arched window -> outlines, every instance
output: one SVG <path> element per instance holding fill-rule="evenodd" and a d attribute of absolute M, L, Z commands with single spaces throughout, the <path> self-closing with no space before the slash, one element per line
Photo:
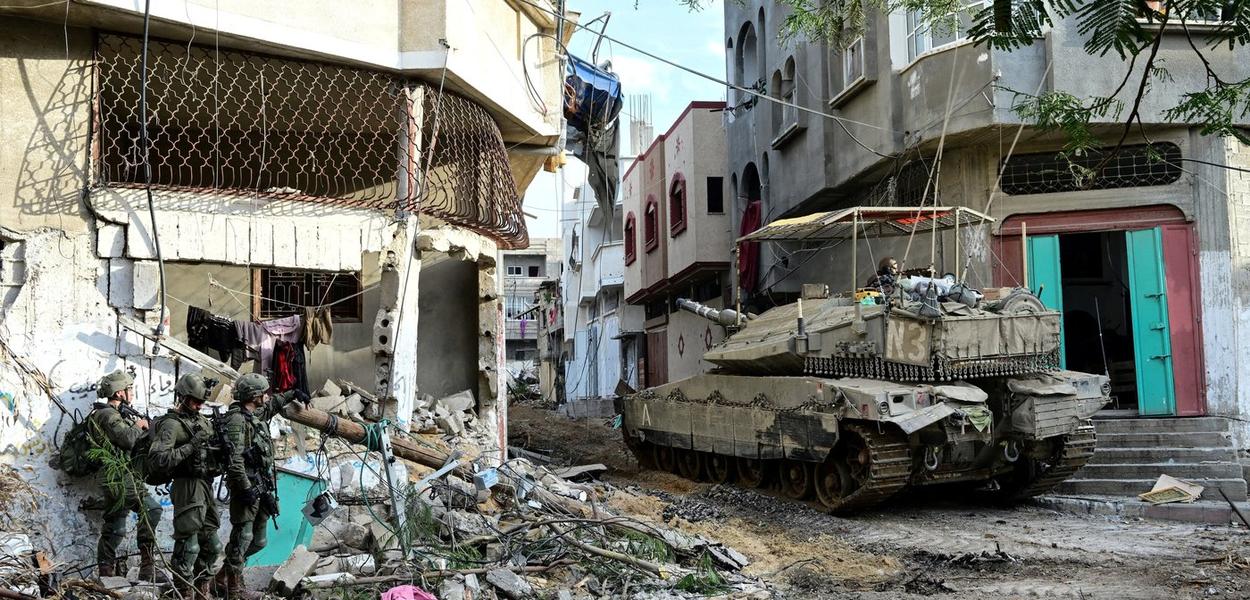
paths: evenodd
<path fill-rule="evenodd" d="M 758 64 L 757 38 L 753 23 L 748 22 L 740 29 L 738 47 L 735 54 L 734 80 L 744 87 L 753 87 L 762 77 Z"/>
<path fill-rule="evenodd" d="M 652 195 L 647 198 L 644 216 L 644 246 L 646 251 L 650 252 L 658 246 L 659 239 L 658 232 L 659 221 L 658 204 L 653 194 Z"/>
<path fill-rule="evenodd" d="M 685 177 L 680 173 L 675 173 L 669 188 L 669 207 L 670 233 L 674 237 L 687 229 L 687 186 Z"/>
<path fill-rule="evenodd" d="M 785 62 L 780 79 L 780 84 L 777 93 L 783 101 L 788 104 L 782 107 L 782 128 L 798 122 L 798 109 L 791 105 L 796 104 L 797 100 L 795 81 L 795 74 L 796 66 L 794 57 L 790 56 Z"/>
<path fill-rule="evenodd" d="M 626 266 L 632 264 L 636 258 L 636 217 L 631 210 L 625 218 L 624 231 L 624 262 Z"/>

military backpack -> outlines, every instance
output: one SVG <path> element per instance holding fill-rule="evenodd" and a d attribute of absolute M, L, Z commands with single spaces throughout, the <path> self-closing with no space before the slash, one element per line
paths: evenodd
<path fill-rule="evenodd" d="M 92 430 L 92 421 L 88 418 L 84 418 L 80 421 L 76 420 L 64 438 L 55 461 L 55 467 L 70 476 L 79 477 L 95 474 L 102 466 L 102 462 L 97 458 L 91 456 L 91 452 L 96 446 Z"/>

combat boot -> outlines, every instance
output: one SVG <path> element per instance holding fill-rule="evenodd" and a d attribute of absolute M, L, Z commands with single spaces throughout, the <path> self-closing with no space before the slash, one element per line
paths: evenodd
<path fill-rule="evenodd" d="M 195 595 L 193 596 L 195 600 L 213 600 L 215 597 L 211 588 L 212 583 L 209 577 L 202 577 L 196 581 L 195 588 Z"/>
<path fill-rule="evenodd" d="M 228 585 L 227 598 L 234 600 L 262 600 L 263 594 L 246 589 L 243 584 L 243 579 L 241 573 L 234 573 L 228 573 Z"/>
<path fill-rule="evenodd" d="M 106 563 L 99 563 L 97 567 L 98 578 L 111 577 L 115 576 L 116 571 L 114 562 L 108 562 Z"/>
<path fill-rule="evenodd" d="M 138 575 L 139 580 L 160 584 L 168 584 L 172 582 L 168 576 L 163 570 L 156 567 L 155 560 L 155 553 L 152 546 L 140 548 L 140 565 Z"/>
<path fill-rule="evenodd" d="M 229 577 L 227 568 L 224 564 L 211 580 L 210 585 L 212 593 L 221 598 L 226 598 L 228 591 L 228 585 Z"/>

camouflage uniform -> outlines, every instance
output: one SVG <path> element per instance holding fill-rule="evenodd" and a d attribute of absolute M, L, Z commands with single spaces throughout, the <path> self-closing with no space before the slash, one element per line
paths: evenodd
<path fill-rule="evenodd" d="M 103 467 L 95 474 L 95 483 L 102 492 L 104 503 L 101 532 L 97 547 L 97 560 L 101 575 L 117 574 L 119 565 L 124 575 L 124 559 L 118 562 L 117 551 L 125 537 L 127 518 L 131 512 L 138 514 L 137 543 L 144 563 L 149 564 L 155 551 L 155 527 L 159 520 L 163 509 L 144 484 L 139 465 L 131 465 L 130 458 L 136 444 L 145 433 L 129 419 L 123 417 L 119 409 L 105 403 L 97 403 L 88 418 L 94 444 L 111 455 L 124 457 L 123 469 Z M 106 398 L 133 385 L 133 379 L 119 370 L 101 380 L 98 390 L 99 397 Z"/>
<path fill-rule="evenodd" d="M 207 398 L 208 389 L 199 375 L 184 375 L 176 385 L 175 392 L 181 404 L 156 423 L 148 459 L 156 468 L 174 475 L 170 487 L 174 511 L 174 548 L 171 567 L 183 586 L 206 581 L 221 551 L 217 533 L 220 522 L 211 486 L 212 480 L 221 471 L 209 451 L 213 438 L 213 423 L 209 418 L 187 406 L 184 397 Z"/>
<path fill-rule="evenodd" d="M 267 542 L 267 525 L 271 515 L 263 506 L 259 496 L 266 490 L 260 489 L 261 484 L 272 484 L 274 475 L 274 452 L 269 430 L 269 421 L 300 393 L 293 391 L 272 395 L 253 410 L 247 410 L 241 405 L 249 399 L 263 394 L 270 384 L 262 375 L 248 374 L 238 380 L 235 389 L 235 402 L 225 416 L 226 435 L 231 445 L 230 459 L 226 467 L 226 479 L 231 495 L 229 510 L 232 529 L 225 552 L 225 561 L 217 580 L 229 579 L 230 595 L 245 598 L 255 597 L 240 587 L 239 580 L 246 559 L 263 549 Z M 252 460 L 244 460 L 245 453 L 252 453 Z"/>

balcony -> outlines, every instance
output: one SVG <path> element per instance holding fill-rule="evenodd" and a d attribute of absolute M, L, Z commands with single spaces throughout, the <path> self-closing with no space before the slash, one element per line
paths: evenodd
<path fill-rule="evenodd" d="M 624 285 L 624 241 L 618 241 L 601 245 L 596 251 L 592 259 L 594 263 L 599 287 L 618 285 Z"/>

